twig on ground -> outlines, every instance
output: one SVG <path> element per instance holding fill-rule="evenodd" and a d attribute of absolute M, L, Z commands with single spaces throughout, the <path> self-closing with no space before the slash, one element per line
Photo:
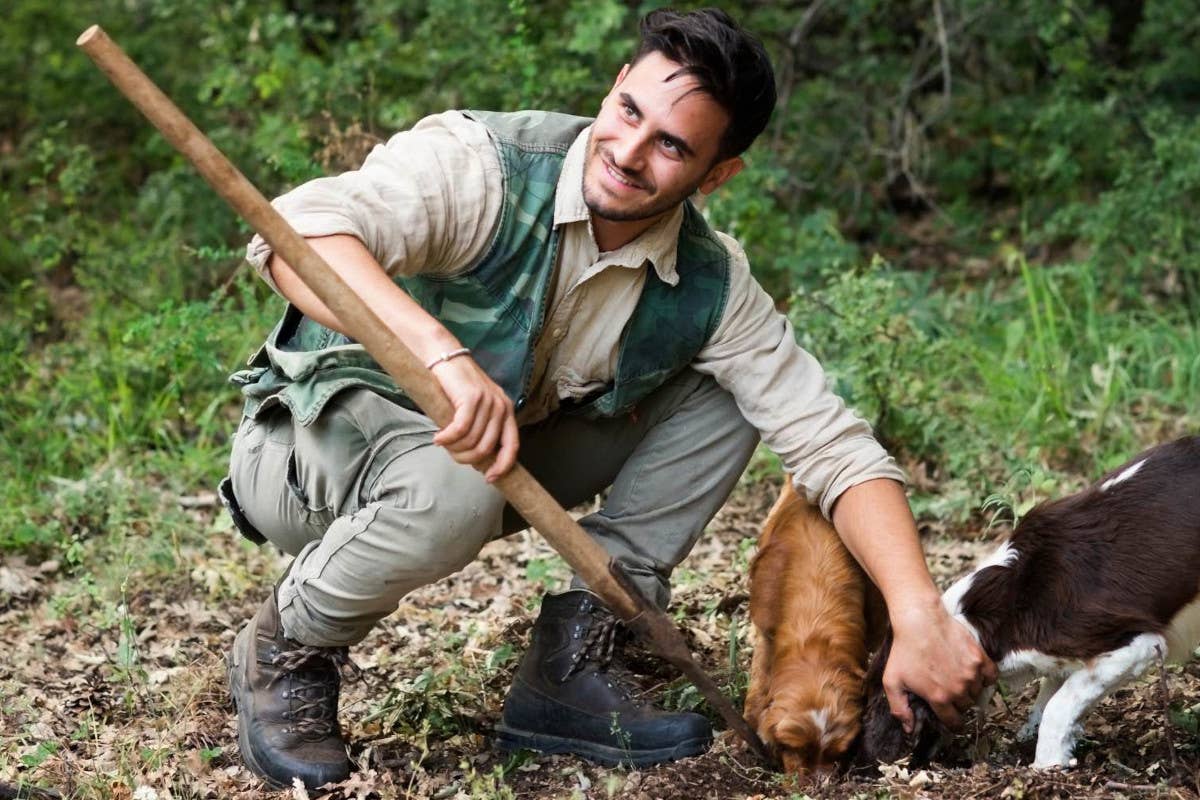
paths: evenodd
<path fill-rule="evenodd" d="M 1128 775 L 1139 775 L 1140 773 L 1136 770 L 1122 763 L 1115 758 L 1110 756 L 1108 763 L 1112 764 L 1114 767 Z"/>
<path fill-rule="evenodd" d="M 1151 784 L 1131 784 L 1112 781 L 1107 781 L 1104 785 L 1104 790 L 1123 791 L 1155 791 L 1161 787 Z"/>
<path fill-rule="evenodd" d="M 219 502 L 215 493 L 209 492 L 204 492 L 196 495 L 178 496 L 176 501 L 180 507 L 186 509 L 198 509 L 215 508 L 219 506 Z"/>
<path fill-rule="evenodd" d="M 726 752 L 722 758 L 722 763 L 730 767 L 732 771 L 745 780 L 755 782 L 760 782 L 773 780 L 774 772 L 759 765 L 757 761 L 757 757 L 744 746 L 736 742 L 731 732 L 726 741 Z M 747 758 L 754 762 L 748 765 L 742 762 L 741 758 Z"/>
<path fill-rule="evenodd" d="M 965 797 L 964 800 L 974 800 L 981 797 L 991 797 L 998 796 L 998 792 L 1002 787 L 1006 785 L 1004 781 L 993 783 L 990 782 L 982 788 Z"/>
<path fill-rule="evenodd" d="M 61 800 L 62 796 L 59 792 L 49 789 L 45 789 L 27 784 L 11 784 L 0 782 L 0 800 Z"/>
<path fill-rule="evenodd" d="M 1159 691 L 1163 717 L 1163 732 L 1167 743 L 1171 766 L 1173 774 L 1178 771 L 1178 763 L 1173 738 L 1172 723 L 1170 715 L 1170 694 L 1167 679 L 1165 660 L 1163 652 L 1159 648 L 1158 655 L 1159 679 Z"/>

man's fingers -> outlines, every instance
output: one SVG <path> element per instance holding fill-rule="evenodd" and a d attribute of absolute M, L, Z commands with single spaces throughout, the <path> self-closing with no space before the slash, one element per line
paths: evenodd
<path fill-rule="evenodd" d="M 914 722 L 913 714 L 903 687 L 884 684 L 885 692 L 892 715 L 900 721 L 906 733 L 912 733 Z"/>
<path fill-rule="evenodd" d="M 494 415 L 487 420 L 487 424 L 473 449 L 476 461 L 483 461 L 494 454 L 499 442 L 505 420 L 502 416 Z"/>
<path fill-rule="evenodd" d="M 503 393 L 474 363 L 464 359 L 448 360 L 437 376 L 455 409 L 454 418 L 433 436 L 433 442 L 447 449 L 456 462 L 486 470 L 485 477 L 491 482 L 515 465 L 518 434 L 511 402 Z"/>
<path fill-rule="evenodd" d="M 479 403 L 479 397 L 469 393 L 467 397 L 459 399 L 455 404 L 455 413 L 451 422 L 439 431 L 433 438 L 433 443 L 452 449 L 469 433 L 474 423 Z"/>
<path fill-rule="evenodd" d="M 484 396 L 477 406 L 470 427 L 455 445 L 455 449 L 471 463 L 475 463 L 490 454 L 490 451 L 484 451 L 483 440 L 494 419 L 494 398 Z"/>
<path fill-rule="evenodd" d="M 488 416 L 481 413 L 476 415 L 475 421 L 468 433 L 454 442 L 449 442 L 444 445 L 454 459 L 459 463 L 469 465 L 481 470 L 489 466 L 495 455 L 504 421 L 503 417 L 492 415 Z"/>
<path fill-rule="evenodd" d="M 939 719 L 949 728 L 953 730 L 957 730 L 961 728 L 962 722 L 962 718 L 958 710 L 954 705 L 948 704 L 936 704 L 930 703 L 930 706 Z"/>
<path fill-rule="evenodd" d="M 977 642 L 973 640 L 970 643 L 972 652 L 969 661 L 965 664 L 966 668 L 973 670 L 973 679 L 982 682 L 982 686 L 992 685 L 997 680 L 998 674 L 996 665 Z"/>
<path fill-rule="evenodd" d="M 993 685 L 997 679 L 997 669 L 995 663 L 985 655 L 982 655 L 971 680 L 968 689 L 973 700 L 978 699 L 986 687 Z"/>
<path fill-rule="evenodd" d="M 519 433 L 514 417 L 510 413 L 505 417 L 500 440 L 500 448 L 492 465 L 484 477 L 489 483 L 493 482 L 510 470 L 516 462 L 519 443 Z"/>

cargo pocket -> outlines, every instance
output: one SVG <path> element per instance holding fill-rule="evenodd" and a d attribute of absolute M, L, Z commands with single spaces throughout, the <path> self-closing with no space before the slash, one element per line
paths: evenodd
<path fill-rule="evenodd" d="M 288 491 L 298 507 L 298 517 L 304 527 L 309 540 L 320 539 L 336 517 L 336 513 L 332 508 L 324 507 L 315 508 L 312 500 L 300 482 L 295 447 L 293 446 L 287 455 L 286 480 Z"/>

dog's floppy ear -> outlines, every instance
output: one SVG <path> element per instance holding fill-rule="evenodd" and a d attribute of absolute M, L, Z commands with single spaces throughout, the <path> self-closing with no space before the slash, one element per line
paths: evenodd
<path fill-rule="evenodd" d="M 882 682 L 882 678 L 891 649 L 892 637 L 890 631 L 869 663 L 864 687 L 863 717 L 859 743 L 854 759 L 855 766 L 874 767 L 878 762 L 890 763 L 907 755 L 910 751 L 900 722 L 892 716 Z"/>
<path fill-rule="evenodd" d="M 861 736 L 853 759 L 856 766 L 873 766 L 879 763 L 891 763 L 909 755 L 909 766 L 919 767 L 926 765 L 936 752 L 947 730 L 925 700 L 910 692 L 907 696 L 914 720 L 913 734 L 906 734 L 900 722 L 892 715 L 882 683 L 882 678 L 891 649 L 892 637 L 890 631 L 869 665 L 865 686 L 864 709 Z"/>
<path fill-rule="evenodd" d="M 750 584 L 751 589 L 749 606 L 751 620 L 761 634 L 771 638 L 780 624 L 780 618 L 784 605 L 784 578 L 789 568 L 787 549 L 773 542 L 764 545 L 760 543 L 761 548 L 755 556 L 750 565 Z"/>

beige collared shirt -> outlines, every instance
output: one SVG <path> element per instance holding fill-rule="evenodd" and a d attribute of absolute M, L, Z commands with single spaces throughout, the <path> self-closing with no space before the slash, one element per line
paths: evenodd
<path fill-rule="evenodd" d="M 306 237 L 350 233 L 362 241 L 390 274 L 451 276 L 468 268 L 484 255 L 500 213 L 502 178 L 498 157 L 483 125 L 455 111 L 429 117 L 374 149 L 359 170 L 312 181 L 278 198 L 273 205 Z M 751 275 L 746 255 L 734 239 L 718 233 L 731 255 L 731 287 L 723 318 L 692 366 L 730 390 L 745 417 L 760 431 L 765 443 L 781 458 L 797 489 L 827 515 L 838 496 L 853 485 L 881 476 L 903 481 L 903 474 L 860 419 L 830 389 L 820 364 L 796 343 L 792 327 Z M 583 397 L 614 378 L 620 334 L 634 309 L 649 268 L 668 284 L 677 284 L 676 245 L 683 209 L 677 209 L 623 248 L 603 254 L 597 249 L 582 191 L 587 129 L 580 134 L 566 156 L 556 191 L 554 222 L 563 235 L 553 294 L 535 356 L 533 391 L 518 420 L 525 425 L 550 415 L 562 400 Z M 247 258 L 274 288 L 266 267 L 271 249 L 257 236 L 248 247 Z"/>

